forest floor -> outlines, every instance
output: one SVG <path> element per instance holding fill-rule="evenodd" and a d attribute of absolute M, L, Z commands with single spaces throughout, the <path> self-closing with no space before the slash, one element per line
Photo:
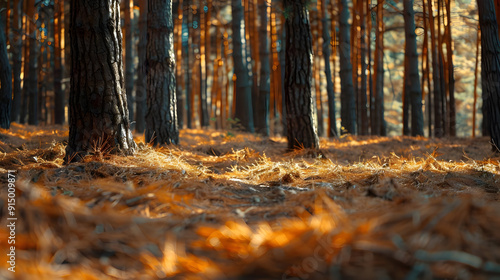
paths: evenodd
<path fill-rule="evenodd" d="M 140 147 L 135 156 L 123 157 L 106 154 L 105 143 L 94 143 L 94 153 L 84 158 L 84 162 L 62 165 L 68 127 L 38 128 L 14 124 L 10 131 L 0 130 L 0 209 L 1 279 L 366 279 L 489 279 L 500 276 L 500 156 L 492 153 L 488 138 L 463 139 L 455 138 L 438 140 L 406 137 L 345 137 L 334 140 L 321 139 L 321 152 L 305 150 L 287 152 L 285 138 L 264 138 L 242 133 L 207 130 L 183 130 L 179 147 L 153 148 L 144 143 L 140 134 L 135 137 Z M 7 170 L 16 170 L 15 234 L 16 258 L 15 273 L 8 271 L 8 238 L 10 234 L 7 224 Z"/>

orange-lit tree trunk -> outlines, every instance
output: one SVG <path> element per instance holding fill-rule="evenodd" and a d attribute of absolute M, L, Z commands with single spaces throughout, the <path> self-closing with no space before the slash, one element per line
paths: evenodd
<path fill-rule="evenodd" d="M 3 19 L 2 13 L 0 11 L 0 127 L 4 129 L 9 129 L 10 127 L 11 108 L 12 92 L 12 86 L 11 69 L 9 60 L 7 52 L 6 40 L 6 36 L 4 32 Z"/>
<path fill-rule="evenodd" d="M 25 57 L 28 61 L 28 74 L 25 79 L 26 91 L 28 98 L 28 107 L 29 111 L 28 124 L 33 125 L 38 125 L 38 56 L 38 51 L 39 51 L 37 39 L 37 31 L 35 15 L 35 4 L 34 0 L 28 0 L 27 3 L 28 30 L 29 44 L 29 57 Z"/>
<path fill-rule="evenodd" d="M 448 87 L 448 99 L 449 97 L 448 108 L 449 132 L 450 136 L 455 137 L 456 135 L 456 120 L 455 97 L 455 86 L 454 71 L 453 56 L 452 39 L 451 16 L 451 0 L 446 0 L 446 13 L 447 15 L 446 32 L 447 58 L 447 64 L 446 62 L 448 77 L 447 81 Z"/>
<path fill-rule="evenodd" d="M 179 144 L 179 135 L 177 119 L 176 92 L 175 69 L 175 61 L 173 35 L 172 4 L 172 0 L 148 0 L 148 29 L 147 33 L 148 39 L 146 58 L 148 67 L 147 76 L 147 100 L 146 127 L 146 142 L 156 145 L 175 144 Z"/>
<path fill-rule="evenodd" d="M 489 130 L 494 151 L 500 152 L 500 65 L 500 44 L 497 21 L 494 11 L 494 5 L 493 0 L 477 0 L 481 30 L 481 66 L 482 86 L 484 94 L 483 98 L 484 107 L 490 120 L 489 125 Z"/>
<path fill-rule="evenodd" d="M 124 89 L 124 81 L 122 49 L 122 37 L 120 27 L 120 9 L 118 0 L 73 0 L 71 4 L 70 28 L 71 64 L 71 85 L 69 103 L 69 137 L 66 151 L 65 162 L 77 161 L 92 150 L 92 146 L 99 145 L 101 150 L 108 150 L 112 153 L 131 154 L 135 151 L 136 145 L 133 139 L 129 121 L 126 96 Z"/>
<path fill-rule="evenodd" d="M 366 18 L 365 5 L 364 1 L 360 1 L 357 3 L 358 7 L 358 11 L 360 18 L 359 22 L 360 30 L 360 39 L 359 49 L 360 69 L 361 70 L 360 77 L 360 83 L 358 91 L 359 101 L 358 99 L 359 108 L 358 106 L 359 114 L 359 135 L 369 135 L 369 128 L 367 90 L 367 77 L 366 70 L 367 72 L 366 54 L 367 50 L 366 35 Z M 371 20 L 370 18 L 367 19 Z"/>
<path fill-rule="evenodd" d="M 310 28 L 308 11 L 306 7 L 306 0 L 284 0 L 284 9 L 291 12 L 286 18 L 285 25 L 287 37 L 285 60 L 285 102 L 287 109 L 287 129 L 288 149 L 307 148 L 319 149 L 319 143 L 314 106 L 315 106 L 312 84 L 312 37 Z"/>
<path fill-rule="evenodd" d="M 355 93 L 353 83 L 353 70 L 351 62 L 349 19 L 349 10 L 347 0 L 340 0 L 339 4 L 339 42 L 340 72 L 341 86 L 341 124 L 342 122 L 341 134 L 351 133 L 352 134 L 356 134 L 356 112 Z"/>
<path fill-rule="evenodd" d="M 65 96 L 64 91 L 62 86 L 63 74 L 63 65 L 62 56 L 63 50 L 61 44 L 61 40 L 64 35 L 63 31 L 64 23 L 64 2 L 60 0 L 54 2 L 54 18 L 53 22 L 54 34 L 54 102 L 55 100 L 54 109 L 54 118 L 55 124 L 63 124 L 65 121 Z"/>
<path fill-rule="evenodd" d="M 138 61 L 136 92 L 135 103 L 136 101 L 136 113 L 135 118 L 136 122 L 135 126 L 136 132 L 143 133 L 145 129 L 145 118 L 147 102 L 147 94 L 146 87 L 147 89 L 146 72 L 146 59 L 147 37 L 147 14 L 148 0 L 140 0 L 139 4 L 140 12 L 138 25 L 139 31 L 139 40 L 137 49 Z"/>
<path fill-rule="evenodd" d="M 12 51 L 12 61 L 13 89 L 13 99 L 11 115 L 11 121 L 20 123 L 20 117 L 22 102 L 21 74 L 22 70 L 22 51 L 23 47 L 22 40 L 22 31 L 23 33 L 22 24 L 22 18 L 23 2 L 25 1 L 19 0 L 15 0 L 14 3 L 12 26 L 12 37 L 11 41 Z"/>

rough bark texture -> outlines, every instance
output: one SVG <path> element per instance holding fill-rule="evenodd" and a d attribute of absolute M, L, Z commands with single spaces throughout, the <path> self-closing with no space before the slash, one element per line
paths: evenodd
<path fill-rule="evenodd" d="M 6 44 L 6 37 L 4 33 L 3 18 L 1 11 L 0 14 L 0 127 L 6 129 L 10 129 L 11 99 L 12 101 L 12 84 L 10 63 L 8 58 Z"/>
<path fill-rule="evenodd" d="M 54 102 L 55 100 L 54 109 L 54 118 L 55 124 L 63 124 L 65 121 L 65 96 L 64 91 L 62 85 L 63 73 L 62 52 L 61 39 L 63 35 L 62 29 L 64 22 L 64 2 L 61 0 L 55 2 L 54 6 L 55 12 L 55 17 L 53 22 L 54 28 Z"/>
<path fill-rule="evenodd" d="M 245 28 L 242 3 L 241 0 L 232 0 L 231 4 L 232 10 L 232 31 L 234 71 L 236 78 L 234 91 L 235 93 L 235 100 L 236 104 L 234 113 L 236 119 L 239 119 L 244 130 L 250 132 L 254 132 L 254 127 L 252 107 L 252 86 L 248 71 L 245 32 Z"/>
<path fill-rule="evenodd" d="M 406 77 L 404 83 L 406 98 L 410 98 L 409 105 L 410 103 L 411 117 L 411 135 L 416 136 L 418 135 L 423 136 L 423 126 L 424 128 L 422 105 L 422 93 L 421 89 L 418 65 L 418 57 L 414 17 L 415 13 L 413 9 L 413 0 L 404 0 L 404 9 L 405 33 L 405 40 L 406 44 L 405 49 L 405 69 Z"/>
<path fill-rule="evenodd" d="M 481 69 L 483 97 L 484 108 L 490 120 L 489 125 L 489 130 L 492 141 L 493 149 L 500 152 L 500 77 L 500 43 L 494 5 L 493 0 L 477 0 L 481 32 L 481 44 L 482 50 Z"/>
<path fill-rule="evenodd" d="M 147 72 L 147 105 L 148 107 L 146 117 L 146 142 L 156 145 L 179 144 L 179 135 L 177 117 L 175 67 L 175 60 L 173 34 L 174 30 L 172 15 L 172 0 L 149 0 L 148 7 L 148 28 L 147 63 L 148 67 Z"/>
<path fill-rule="evenodd" d="M 316 114 L 314 109 L 315 101 L 313 93 L 312 78 L 313 55 L 312 50 L 312 38 L 309 21 L 309 17 L 306 5 L 306 0 L 285 0 L 284 5 L 285 11 L 289 11 L 286 17 L 285 25 L 287 37 L 285 60 L 286 58 L 285 77 L 285 99 L 287 114 L 287 129 L 288 149 L 305 148 L 319 149 L 319 141 L 317 133 Z"/>
<path fill-rule="evenodd" d="M 71 4 L 70 29 L 71 61 L 71 83 L 69 103 L 69 139 L 65 158 L 65 162 L 76 161 L 95 149 L 112 153 L 132 154 L 136 148 L 132 135 L 129 122 L 126 95 L 124 89 L 124 79 L 122 55 L 122 39 L 120 27 L 120 13 L 118 0 L 73 0 Z"/>
<path fill-rule="evenodd" d="M 330 28 L 331 22 L 331 18 L 330 14 L 328 10 L 329 0 L 322 1 L 323 25 L 322 34 L 323 40 L 323 44 L 322 48 L 323 52 L 325 67 L 325 74 L 327 83 L 326 88 L 327 88 L 328 104 L 329 127 L 328 134 L 329 137 L 337 137 L 336 117 L 335 106 L 335 95 L 331 69 L 330 60 L 331 51 L 330 49 L 331 39 Z"/>
<path fill-rule="evenodd" d="M 340 68 L 341 90 L 341 122 L 342 126 L 341 130 L 341 134 L 356 134 L 356 112 L 355 95 L 353 81 L 353 72 L 350 54 L 351 54 L 350 47 L 350 39 L 349 16 L 349 8 L 346 0 L 340 0 L 339 23 L 339 44 Z"/>
<path fill-rule="evenodd" d="M 269 47 L 268 24 L 268 15 L 267 10 L 268 8 L 265 0 L 259 0 L 259 7 L 260 23 L 261 25 L 259 29 L 259 56 L 261 65 L 260 70 L 260 75 L 259 88 L 255 110 L 257 114 L 256 114 L 255 118 L 256 132 L 268 137 L 270 133 L 269 128 L 269 117 L 270 95 L 270 77 L 271 73 L 270 66 Z"/>
<path fill-rule="evenodd" d="M 21 81 L 22 61 L 22 24 L 21 20 L 22 18 L 20 14 L 22 10 L 23 5 L 23 1 L 18 0 L 14 2 L 13 16 L 12 27 L 13 29 L 11 42 L 12 44 L 12 58 L 13 90 L 13 99 L 11 115 L 11 121 L 20 123 L 20 118 L 22 95 Z"/>
<path fill-rule="evenodd" d="M 134 26 L 132 22 L 132 18 L 133 8 L 131 7 L 131 3 L 134 0 L 124 0 L 124 19 L 125 41 L 125 88 L 127 97 L 127 101 L 129 114 L 129 119 L 133 124 L 132 120 L 134 119 L 134 79 L 135 69 L 133 47 L 133 40 Z"/>
<path fill-rule="evenodd" d="M 144 132 L 145 128 L 146 100 L 147 98 L 146 85 L 146 69 L 145 69 L 147 41 L 147 14 L 148 0 L 140 0 L 140 13 L 138 26 L 139 30 L 138 55 L 138 70 L 137 75 L 136 96 L 135 100 L 136 104 L 136 114 L 135 119 L 136 121 L 135 128 L 137 132 L 142 133 Z"/>

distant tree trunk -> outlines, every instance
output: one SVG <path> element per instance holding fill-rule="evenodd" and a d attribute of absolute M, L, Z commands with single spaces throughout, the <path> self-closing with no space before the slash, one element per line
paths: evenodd
<path fill-rule="evenodd" d="M 193 110 L 192 105 L 191 85 L 193 82 L 191 78 L 192 76 L 191 70 L 192 71 L 191 67 L 190 58 L 192 49 L 190 47 L 191 33 L 192 33 L 189 27 L 189 23 L 184 26 L 183 24 L 183 30 L 185 26 L 185 30 L 182 32 L 187 34 L 187 40 L 183 45 L 183 49 L 187 50 L 184 56 L 185 62 L 185 86 L 186 84 L 185 93 L 185 97 L 184 101 L 186 105 L 185 105 L 187 121 L 187 128 L 193 128 L 192 111 Z M 184 14 L 183 18 L 185 18 L 188 23 L 192 22 L 191 19 L 192 19 L 191 4 L 190 0 L 186 0 L 184 3 Z"/>
<path fill-rule="evenodd" d="M 360 19 L 359 23 L 360 27 L 360 61 L 361 72 L 360 77 L 361 83 L 359 87 L 359 98 L 358 102 L 360 111 L 359 115 L 360 119 L 359 118 L 360 126 L 359 135 L 368 135 L 369 133 L 368 105 L 367 94 L 367 76 L 366 72 L 367 68 L 366 57 L 367 48 L 366 37 L 366 12 L 364 11 L 365 5 L 364 1 L 358 1 L 358 10 L 360 14 Z"/>
<path fill-rule="evenodd" d="M 330 48 L 331 40 L 330 27 L 332 19 L 328 10 L 329 0 L 323 0 L 321 8 L 322 8 L 323 18 L 322 17 L 323 27 L 322 32 L 323 40 L 323 44 L 322 48 L 323 52 L 325 67 L 325 74 L 327 83 L 326 88 L 327 88 L 329 124 L 328 137 L 337 137 L 336 117 L 335 106 L 335 95 L 331 69 L 330 60 L 331 52 Z"/>
<path fill-rule="evenodd" d="M 29 42 L 28 74 L 25 79 L 28 97 L 28 107 L 29 111 L 28 124 L 33 125 L 38 125 L 38 57 L 38 53 L 37 30 L 36 23 L 31 21 L 35 21 L 35 4 L 34 0 L 28 0 L 27 14 L 29 23 L 29 36 L 30 44 Z"/>
<path fill-rule="evenodd" d="M 6 37 L 4 33 L 3 17 L 0 11 L 0 127 L 4 129 L 9 129 L 10 125 L 12 93 L 12 84 L 11 69 L 9 60 L 7 52 L 6 41 Z"/>
<path fill-rule="evenodd" d="M 455 137 L 456 135 L 456 120 L 455 97 L 455 83 L 454 74 L 453 53 L 452 42 L 451 13 L 451 0 L 447 0 L 446 5 L 447 18 L 446 31 L 447 58 L 448 86 L 448 91 L 449 101 L 448 106 L 449 132 L 450 136 Z"/>
<path fill-rule="evenodd" d="M 13 17 L 12 26 L 13 30 L 12 34 L 13 34 L 11 42 L 12 48 L 12 57 L 13 65 L 12 69 L 13 79 L 13 99 L 11 115 L 11 121 L 20 123 L 20 117 L 22 102 L 21 74 L 22 70 L 22 17 L 21 13 L 23 10 L 23 1 L 19 0 L 14 1 Z"/>
<path fill-rule="evenodd" d="M 133 12 L 133 0 L 124 0 L 124 16 L 125 58 L 125 88 L 127 97 L 127 101 L 129 114 L 129 119 L 132 127 L 134 127 L 133 121 L 134 119 L 134 83 L 135 69 L 133 47 L 133 42 L 134 26 L 132 22 Z"/>
<path fill-rule="evenodd" d="M 173 2 L 172 7 L 173 18 L 174 24 L 174 38 L 176 54 L 176 81 L 177 89 L 176 87 L 177 103 L 177 115 L 178 127 L 181 128 L 184 126 L 184 90 L 185 83 L 184 79 L 183 62 L 182 58 L 186 51 L 182 48 L 183 26 L 183 0 L 178 0 Z"/>
<path fill-rule="evenodd" d="M 92 150 L 92 146 L 99 145 L 101 150 L 108 150 L 112 153 L 131 154 L 135 151 L 136 147 L 129 124 L 126 94 L 124 90 L 122 47 L 122 37 L 120 27 L 120 9 L 118 0 L 73 0 L 71 4 L 70 28 L 71 60 L 71 85 L 69 103 L 69 123 L 70 127 L 68 144 L 66 148 L 65 162 L 77 161 Z"/>
<path fill-rule="evenodd" d="M 286 19 L 285 24 L 287 39 L 286 47 L 285 90 L 285 100 L 287 112 L 288 149 L 307 148 L 319 149 L 319 142 L 317 131 L 316 118 L 314 109 L 315 101 L 312 89 L 312 38 L 309 21 L 309 17 L 306 5 L 306 0 L 284 0 L 284 8 L 290 12 Z"/>
<path fill-rule="evenodd" d="M 472 123 L 472 137 L 476 137 L 476 128 L 477 108 L 477 94 L 478 80 L 479 58 L 479 54 L 481 40 L 480 35 L 481 37 L 481 30 L 479 27 L 478 30 L 476 40 L 476 53 L 475 60 L 474 81 L 474 87 L 473 102 Z"/>
<path fill-rule="evenodd" d="M 341 134 L 351 133 L 352 134 L 356 134 L 356 114 L 355 95 L 353 83 L 353 72 L 350 55 L 350 45 L 349 16 L 349 8 L 347 4 L 347 0 L 340 0 L 339 23 L 339 44 L 340 68 L 341 90 L 341 124 L 342 122 Z"/>
<path fill-rule="evenodd" d="M 377 21 L 376 19 L 375 46 L 374 71 L 374 84 L 375 89 L 374 98 L 374 115 L 372 118 L 372 135 L 386 135 L 386 129 L 384 115 L 384 66 L 383 62 L 384 54 L 384 37 L 383 6 L 384 0 L 377 0 L 376 15 Z"/>
<path fill-rule="evenodd" d="M 271 69 L 270 68 L 268 22 L 268 11 L 267 1 L 263 0 L 259 0 L 258 6 L 260 18 L 259 39 L 259 56 L 261 65 L 260 70 L 260 74 L 259 89 L 257 101 L 255 121 L 256 132 L 266 136 L 270 135 L 269 126 L 270 82 Z"/>
<path fill-rule="evenodd" d="M 423 136 L 423 129 L 424 125 L 423 121 L 422 100 L 422 93 L 419 74 L 417 44 L 416 40 L 415 27 L 413 4 L 413 0 L 404 0 L 404 10 L 405 32 L 405 39 L 406 43 L 405 52 L 406 67 L 405 72 L 408 75 L 404 82 L 405 84 L 405 89 L 406 97 L 410 98 L 411 112 L 411 136 Z"/>
<path fill-rule="evenodd" d="M 245 131 L 254 132 L 254 127 L 252 107 L 252 87 L 247 65 L 246 41 L 245 36 L 245 30 L 243 12 L 243 8 L 240 0 L 232 0 L 231 2 L 233 21 L 232 19 L 233 45 L 234 72 L 236 77 L 235 86 L 235 99 L 236 105 L 234 114 L 235 118 L 239 120 Z"/>
<path fill-rule="evenodd" d="M 279 57 L 279 61 L 281 69 L 281 79 L 280 83 L 281 91 L 281 105 L 282 111 L 281 113 L 283 129 L 283 135 L 287 135 L 287 113 L 285 97 L 285 77 L 286 61 L 285 57 L 286 51 L 286 39 L 287 35 L 286 32 L 286 28 L 282 27 L 281 33 L 281 43 Z"/>
<path fill-rule="evenodd" d="M 55 14 L 53 22 L 54 34 L 54 102 L 55 100 L 54 109 L 54 118 L 55 124 L 62 125 L 65 121 L 65 94 L 62 86 L 63 74 L 62 52 L 61 39 L 64 35 L 63 31 L 64 17 L 64 2 L 60 0 L 55 2 L 54 6 L 55 10 L 54 14 Z"/>
<path fill-rule="evenodd" d="M 146 59 L 147 37 L 147 18 L 148 0 L 140 0 L 140 13 L 138 26 L 139 30 L 138 55 L 138 68 L 137 75 L 136 96 L 135 100 L 136 104 L 136 123 L 135 128 L 138 133 L 143 133 L 145 129 L 145 118 L 147 103 L 147 96 Z"/>
<path fill-rule="evenodd" d="M 481 28 L 481 45 L 482 49 L 481 54 L 481 66 L 482 86 L 485 99 L 483 100 L 488 118 L 490 119 L 489 128 L 494 151 L 500 152 L 500 65 L 500 44 L 497 21 L 496 20 L 495 9 L 493 0 L 477 0 L 480 24 Z"/>
<path fill-rule="evenodd" d="M 146 116 L 146 142 L 156 145 L 175 144 L 179 144 L 179 135 L 177 119 L 176 96 L 175 65 L 175 60 L 173 40 L 172 4 L 171 0 L 149 0 L 148 7 L 148 30 L 147 63 L 148 67 L 147 76 L 148 108 Z"/>
<path fill-rule="evenodd" d="M 442 111 L 442 100 L 441 96 L 443 95 L 441 88 L 441 83 L 442 83 L 439 64 L 438 47 L 434 19 L 433 10 L 433 1 L 427 1 L 427 7 L 429 20 L 429 24 L 431 36 L 431 41 L 432 71 L 433 88 L 434 114 L 434 137 L 440 138 L 444 136 L 444 123 Z"/>

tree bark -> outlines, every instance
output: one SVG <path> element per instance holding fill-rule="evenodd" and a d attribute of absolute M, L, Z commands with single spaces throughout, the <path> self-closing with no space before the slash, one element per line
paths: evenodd
<path fill-rule="evenodd" d="M 356 114 L 355 95 L 353 83 L 353 70 L 350 55 L 350 44 L 349 15 L 349 9 L 347 4 L 347 0 L 340 0 L 339 23 L 339 44 L 340 68 L 341 90 L 341 124 L 342 122 L 341 134 L 356 134 Z"/>
<path fill-rule="evenodd" d="M 323 39 L 323 44 L 322 48 L 323 52 L 325 67 L 325 74 L 327 83 L 326 88 L 327 88 L 329 124 L 328 137 L 337 137 L 336 117 L 334 84 L 333 82 L 330 62 L 331 50 L 330 48 L 331 42 L 330 26 L 332 21 L 331 15 L 328 11 L 329 0 L 322 0 L 322 7 L 323 19 L 322 17 L 323 25 L 322 33 Z"/>
<path fill-rule="evenodd" d="M 487 115 L 489 119 L 489 130 L 491 138 L 494 151 L 500 152 L 500 65 L 500 43 L 494 5 L 493 0 L 477 0 L 481 30 L 481 73 L 484 103 Z"/>
<path fill-rule="evenodd" d="M 54 6 L 55 10 L 54 14 L 55 14 L 53 22 L 54 34 L 54 102 L 55 100 L 54 109 L 54 118 L 55 124 L 62 125 L 65 121 L 65 96 L 64 91 L 62 86 L 63 74 L 62 52 L 61 39 L 64 35 L 62 29 L 64 22 L 64 2 L 60 0 L 55 2 Z"/>
<path fill-rule="evenodd" d="M 139 30 L 138 55 L 138 69 L 137 76 L 136 95 L 135 99 L 136 105 L 136 115 L 135 117 L 136 121 L 135 128 L 138 133 L 143 133 L 145 129 L 145 118 L 147 102 L 147 94 L 146 87 L 147 89 L 146 72 L 146 59 L 147 37 L 147 18 L 148 0 L 140 0 L 140 13 L 138 26 Z"/>
<path fill-rule="evenodd" d="M 70 28 L 71 60 L 71 85 L 69 103 L 69 139 L 66 151 L 65 162 L 77 161 L 94 149 L 98 149 L 102 152 L 125 154 L 131 154 L 136 150 L 136 145 L 133 139 L 128 118 L 126 94 L 124 90 L 124 81 L 122 47 L 122 37 L 120 27 L 120 12 L 118 0 L 73 0 L 71 4 Z"/>
<path fill-rule="evenodd" d="M 252 86 L 248 71 L 245 32 L 243 9 L 241 2 L 241 0 L 232 0 L 231 3 L 233 20 L 232 18 L 232 30 L 233 34 L 232 38 L 233 44 L 233 49 L 234 71 L 236 77 L 234 93 L 236 105 L 234 114 L 235 118 L 239 120 L 245 131 L 254 133 L 254 125 L 252 107 Z"/>
<path fill-rule="evenodd" d="M 406 44 L 405 49 L 405 68 L 406 66 L 405 72 L 407 76 L 404 81 L 406 97 L 410 98 L 411 114 L 411 136 L 423 136 L 423 129 L 424 125 L 423 121 L 422 100 L 422 93 L 421 89 L 418 65 L 418 57 L 415 27 L 413 4 L 413 0 L 404 0 L 404 10 L 405 32 L 405 40 Z"/>
<path fill-rule="evenodd" d="M 367 68 L 366 57 L 367 48 L 366 37 L 366 13 L 364 10 L 366 6 L 364 1 L 358 1 L 358 10 L 360 15 L 360 19 L 359 23 L 360 27 L 360 52 L 359 56 L 361 61 L 360 62 L 361 72 L 360 77 L 361 83 L 359 87 L 359 98 L 358 102 L 360 111 L 359 116 L 360 126 L 359 135 L 368 135 L 369 133 L 368 107 L 367 92 L 367 77 L 366 72 Z"/>
<path fill-rule="evenodd" d="M 134 127 L 133 123 L 134 117 L 134 83 L 135 69 L 133 47 L 133 42 L 134 26 L 132 21 L 133 13 L 133 0 L 124 0 L 124 16 L 125 50 L 125 89 L 127 97 L 127 102 L 129 114 L 129 119 L 131 123 L 131 127 Z"/>
<path fill-rule="evenodd" d="M 284 0 L 284 9 L 290 11 L 286 18 L 285 25 L 287 37 L 285 60 L 286 58 L 285 79 L 285 100 L 287 112 L 287 129 L 288 147 L 290 150 L 300 148 L 308 148 L 319 149 L 319 141 L 317 133 L 316 114 L 314 109 L 315 103 L 314 95 L 312 89 L 312 65 L 313 61 L 312 44 L 312 38 L 309 21 L 309 17 L 306 5 L 306 0 Z"/>
<path fill-rule="evenodd" d="M 375 46 L 374 71 L 374 84 L 375 89 L 374 98 L 374 115 L 372 118 L 372 135 L 379 135 L 381 136 L 386 135 L 386 129 L 384 115 L 384 67 L 383 63 L 384 53 L 384 24 L 383 4 L 384 0 L 377 0 L 376 14 L 377 19 L 376 24 L 377 24 L 375 33 L 376 37 Z"/>
<path fill-rule="evenodd" d="M 271 72 L 270 67 L 268 25 L 268 6 L 265 0 L 259 0 L 258 6 L 260 18 L 259 39 L 259 55 L 261 67 L 260 68 L 260 73 L 259 90 L 257 100 L 257 105 L 255 109 L 257 113 L 255 117 L 256 132 L 268 137 L 270 133 L 269 128 L 269 115 L 270 93 L 270 78 Z"/>
<path fill-rule="evenodd" d="M 37 30 L 35 18 L 35 4 L 34 0 L 28 0 L 27 9 L 29 37 L 30 44 L 29 42 L 28 74 L 26 78 L 26 86 L 28 98 L 28 107 L 29 111 L 28 124 L 33 125 L 38 125 L 38 53 Z"/>
<path fill-rule="evenodd" d="M 12 84 L 11 69 L 9 60 L 7 52 L 6 41 L 6 36 L 4 32 L 3 17 L 0 11 L 0 127 L 4 129 L 10 129 L 10 121 L 12 94 Z"/>
<path fill-rule="evenodd" d="M 16 0 L 14 4 L 12 26 L 13 30 L 12 34 L 13 34 L 11 42 L 12 46 L 12 57 L 13 65 L 12 69 L 13 79 L 13 99 L 11 115 L 11 121 L 20 123 L 20 117 L 22 102 L 21 74 L 22 70 L 22 19 L 21 12 L 23 9 L 23 0 Z"/>
<path fill-rule="evenodd" d="M 440 138 L 444 136 L 444 124 L 442 112 L 442 101 L 441 96 L 443 95 L 441 89 L 441 83 L 442 83 L 439 64 L 438 48 L 438 44 L 436 41 L 436 33 L 434 21 L 433 8 L 433 1 L 428 1 L 427 6 L 429 21 L 431 43 L 432 69 L 433 90 L 434 112 L 434 137 Z"/>
<path fill-rule="evenodd" d="M 148 110 L 146 116 L 146 141 L 155 145 L 179 144 L 179 135 L 177 119 L 176 96 L 175 65 L 175 60 L 173 36 L 174 27 L 172 17 L 172 0 L 149 0 L 148 7 L 148 30 L 147 63 L 148 67 L 147 76 L 147 92 L 148 96 L 147 100 Z"/>

